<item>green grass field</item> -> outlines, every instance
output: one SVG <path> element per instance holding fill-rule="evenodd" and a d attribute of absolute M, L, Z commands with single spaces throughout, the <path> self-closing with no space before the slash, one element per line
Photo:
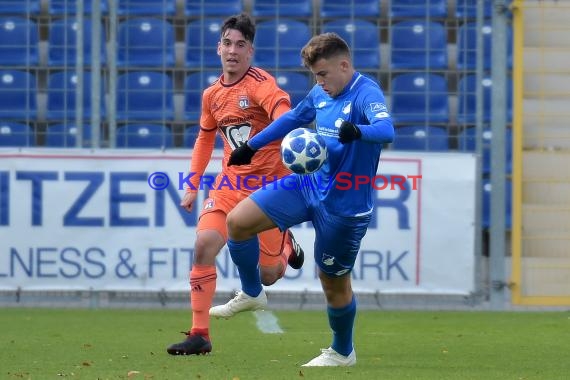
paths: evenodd
<path fill-rule="evenodd" d="M 300 365 L 318 354 L 320 348 L 329 346 L 330 336 L 325 313 L 318 311 L 275 312 L 284 334 L 264 334 L 257 329 L 255 315 L 246 313 L 229 320 L 214 320 L 212 325 L 213 353 L 206 356 L 172 357 L 165 352 L 166 346 L 185 337 L 177 332 L 188 329 L 189 313 L 179 310 L 94 310 L 14 309 L 7 308 L 0 311 L 0 379 L 242 379 L 367 379 L 502 379 L 570 379 L 570 312 L 425 312 L 367 311 L 358 313 L 355 336 L 358 364 L 350 368 L 301 368 Z"/>

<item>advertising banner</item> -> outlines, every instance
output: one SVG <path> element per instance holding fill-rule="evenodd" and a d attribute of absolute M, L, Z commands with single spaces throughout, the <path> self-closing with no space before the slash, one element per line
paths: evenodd
<path fill-rule="evenodd" d="M 47 290 L 145 290 L 183 291 L 188 289 L 188 273 L 193 261 L 195 228 L 206 190 L 201 191 L 195 209 L 189 213 L 179 207 L 188 174 L 190 151 L 100 150 L 49 150 L 45 149 L 13 150 L 3 149 L 0 153 L 0 289 Z M 454 153 L 407 153 L 386 151 L 382 155 L 378 176 L 370 179 L 345 177 L 337 186 L 372 186 L 375 190 L 375 210 L 352 274 L 354 288 L 356 292 L 467 294 L 474 290 L 475 262 L 474 256 L 475 234 L 476 159 L 473 155 Z M 309 222 L 291 229 L 306 252 L 305 266 L 299 271 L 288 268 L 284 278 L 270 288 L 274 291 L 321 291 L 313 258 L 314 233 Z M 239 276 L 225 247 L 217 258 L 218 291 L 240 289 Z M 216 151 L 206 173 L 213 178 L 220 169 L 222 152 Z"/>

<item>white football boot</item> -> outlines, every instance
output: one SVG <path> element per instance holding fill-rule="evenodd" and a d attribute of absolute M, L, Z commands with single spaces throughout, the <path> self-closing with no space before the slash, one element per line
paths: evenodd
<path fill-rule="evenodd" d="M 302 367 L 324 367 L 347 366 L 352 366 L 356 364 L 356 356 L 354 348 L 351 353 L 347 356 L 342 355 L 337 352 L 333 349 L 329 347 L 330 348 L 321 349 L 321 354 L 308 362 L 302 365 Z"/>
<path fill-rule="evenodd" d="M 267 305 L 267 296 L 263 289 L 257 297 L 252 297 L 241 291 L 236 292 L 235 297 L 223 305 L 215 306 L 209 309 L 209 315 L 213 317 L 222 318 L 229 318 L 240 312 L 247 311 L 252 311 L 265 309 Z"/>

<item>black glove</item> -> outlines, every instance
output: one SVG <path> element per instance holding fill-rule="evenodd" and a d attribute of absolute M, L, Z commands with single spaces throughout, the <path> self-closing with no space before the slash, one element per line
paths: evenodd
<path fill-rule="evenodd" d="M 350 142 L 361 138 L 362 134 L 360 128 L 354 124 L 348 121 L 343 121 L 339 129 L 339 142 L 345 144 Z"/>
<path fill-rule="evenodd" d="M 235 149 L 231 154 L 228 162 L 228 166 L 237 165 L 246 165 L 251 163 L 252 158 L 257 151 L 253 149 L 245 142 L 244 144 Z"/>

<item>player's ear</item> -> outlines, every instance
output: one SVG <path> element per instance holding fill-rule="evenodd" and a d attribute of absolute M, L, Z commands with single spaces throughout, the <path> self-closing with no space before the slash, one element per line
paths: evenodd
<path fill-rule="evenodd" d="M 221 56 L 221 48 L 222 46 L 220 41 L 218 41 L 217 46 L 217 55 Z"/>

